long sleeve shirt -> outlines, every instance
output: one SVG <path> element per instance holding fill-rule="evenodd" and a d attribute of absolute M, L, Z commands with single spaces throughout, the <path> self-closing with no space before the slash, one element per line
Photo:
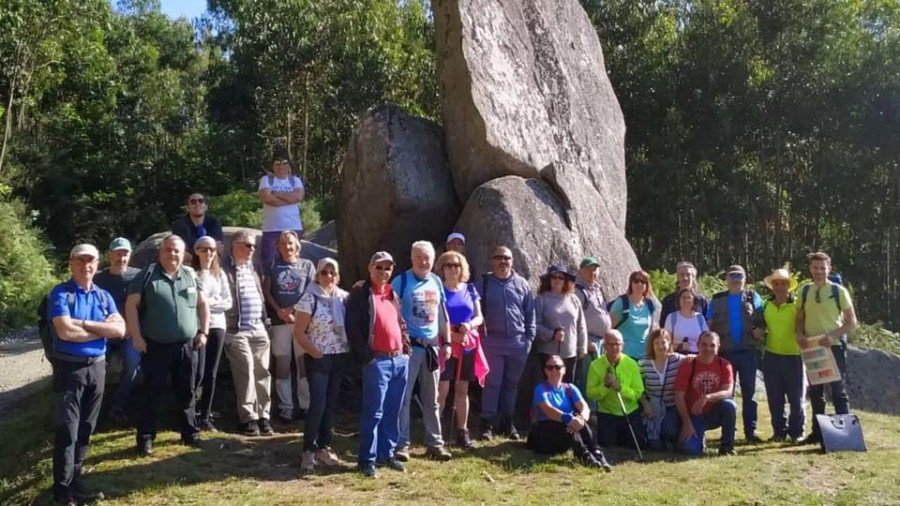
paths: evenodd
<path fill-rule="evenodd" d="M 620 416 L 624 416 L 615 391 L 604 384 L 607 371 L 612 371 L 621 386 L 621 393 L 628 415 L 638 409 L 638 399 L 644 394 L 644 388 L 638 363 L 632 358 L 622 354 L 617 365 L 613 366 L 609 361 L 607 355 L 603 354 L 592 362 L 588 372 L 587 385 L 586 389 L 588 398 L 598 401 L 598 412 Z"/>
<path fill-rule="evenodd" d="M 486 334 L 482 340 L 483 348 L 497 353 L 528 352 L 535 337 L 536 330 L 535 323 L 534 298 L 527 281 L 516 273 L 508 278 L 500 279 L 490 274 L 485 274 L 476 283 L 476 288 L 480 294 L 486 329 Z"/>
<path fill-rule="evenodd" d="M 551 292 L 544 292 L 537 297 L 535 304 L 536 332 L 536 346 L 538 352 L 548 355 L 558 354 L 563 358 L 572 358 L 579 354 L 583 355 L 587 353 L 587 332 L 583 309 L 581 303 L 574 294 L 555 294 Z M 563 341 L 558 342 L 553 339 L 556 329 L 562 329 L 565 337 Z"/>

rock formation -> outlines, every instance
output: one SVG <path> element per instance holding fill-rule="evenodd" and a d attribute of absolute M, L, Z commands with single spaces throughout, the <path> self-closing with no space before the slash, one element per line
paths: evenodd
<path fill-rule="evenodd" d="M 847 388 L 850 398 L 851 411 L 857 409 L 892 414 L 900 414 L 900 356 L 880 350 L 872 349 L 865 349 L 849 346 L 847 354 Z M 830 389 L 826 388 L 826 392 L 830 393 Z"/>
<path fill-rule="evenodd" d="M 460 212 L 460 206 L 454 191 L 440 128 L 432 122 L 409 116 L 392 103 L 371 109 L 363 116 L 353 134 L 344 160 L 337 216 L 338 240 L 343 279 L 347 281 L 364 278 L 369 258 L 376 250 L 386 250 L 394 255 L 399 270 L 409 268 L 410 244 L 417 240 L 430 240 L 438 247 L 450 232 Z"/>

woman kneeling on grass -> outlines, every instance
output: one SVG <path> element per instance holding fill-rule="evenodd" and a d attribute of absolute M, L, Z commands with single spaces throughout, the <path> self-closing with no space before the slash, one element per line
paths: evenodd
<path fill-rule="evenodd" d="M 562 381 L 565 370 L 564 361 L 557 355 L 551 355 L 543 366 L 548 380 L 539 383 L 535 388 L 533 402 L 536 420 L 531 429 L 526 445 L 530 449 L 537 453 L 558 454 L 572 449 L 574 454 L 585 466 L 601 468 L 608 472 L 612 469 L 602 451 L 595 443 L 588 422 L 591 413 L 581 393 L 576 386 Z"/>
<path fill-rule="evenodd" d="M 294 329 L 294 337 L 305 352 L 304 356 L 310 391 L 310 403 L 306 418 L 301 465 L 301 474 L 314 473 L 316 463 L 331 467 L 340 465 L 340 460 L 330 448 L 334 413 L 344 368 L 348 361 L 350 350 L 344 323 L 345 310 L 344 303 L 348 294 L 337 286 L 339 279 L 338 263 L 333 258 L 324 258 L 317 263 L 315 282 L 310 284 L 295 306 L 297 318 Z"/>

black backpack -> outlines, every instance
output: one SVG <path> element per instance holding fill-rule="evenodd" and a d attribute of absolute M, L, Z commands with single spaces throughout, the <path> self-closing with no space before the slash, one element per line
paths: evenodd
<path fill-rule="evenodd" d="M 630 300 L 627 294 L 622 294 L 617 298 L 623 302 L 621 302 L 622 306 L 622 317 L 614 328 L 618 329 L 628 318 L 630 310 Z M 651 316 L 655 311 L 655 307 L 651 298 L 645 296 L 644 301 L 647 305 Z M 607 312 L 611 312 L 615 299 L 609 303 L 607 307 Z"/>
<path fill-rule="evenodd" d="M 59 343 L 60 339 L 57 334 L 50 318 L 48 318 L 48 311 L 50 303 L 50 293 L 43 298 L 37 309 L 38 319 L 38 328 L 45 356 L 52 366 L 57 361 L 84 363 L 88 362 L 87 357 L 80 357 L 64 353 L 59 350 Z M 109 304 L 105 290 L 99 289 L 97 292 L 100 298 L 102 311 L 103 315 L 109 315 Z M 74 311 L 75 299 L 75 291 L 66 291 L 66 299 L 70 314 Z"/>

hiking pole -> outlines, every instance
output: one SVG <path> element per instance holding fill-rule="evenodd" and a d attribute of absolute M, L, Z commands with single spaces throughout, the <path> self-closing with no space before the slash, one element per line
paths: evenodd
<path fill-rule="evenodd" d="M 460 355 L 457 359 L 455 377 L 455 381 L 453 385 L 453 397 L 452 401 L 453 405 L 451 413 L 451 437 L 455 438 L 458 437 L 458 430 L 455 419 L 457 412 L 456 400 L 457 390 L 459 386 L 461 375 L 461 368 L 464 351 L 460 345 Z M 448 390 L 448 398 L 450 392 Z"/>
<path fill-rule="evenodd" d="M 636 448 L 639 455 L 639 460 L 643 461 L 644 459 L 637 437 L 626 410 L 624 401 L 622 397 L 620 392 L 616 389 L 616 395 L 618 399 L 620 406 L 621 407 L 634 442 Z"/>

